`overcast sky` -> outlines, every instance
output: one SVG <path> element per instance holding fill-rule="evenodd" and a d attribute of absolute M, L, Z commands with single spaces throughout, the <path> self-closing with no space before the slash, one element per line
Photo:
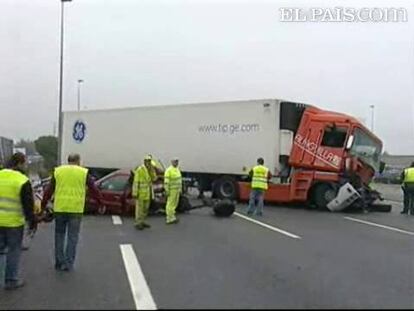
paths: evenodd
<path fill-rule="evenodd" d="M 94 109 L 145 105 L 266 98 L 281 98 L 313 104 L 322 108 L 348 113 L 367 120 L 367 127 L 371 127 L 371 115 L 369 105 L 375 105 L 375 132 L 384 142 L 386 151 L 396 154 L 414 154 L 414 1 L 311 1 L 232 1 L 74 0 L 65 5 L 65 55 L 64 110 L 75 110 L 77 105 L 77 79 L 85 79 L 82 89 L 82 108 Z M 0 136 L 34 139 L 40 135 L 52 134 L 58 107 L 59 35 L 60 0 L 0 0 L 0 105 L 1 111 Z M 335 6 L 350 7 L 406 7 L 409 21 L 397 23 L 281 23 L 279 8 L 284 7 L 308 8 L 313 7 L 335 8 Z"/>

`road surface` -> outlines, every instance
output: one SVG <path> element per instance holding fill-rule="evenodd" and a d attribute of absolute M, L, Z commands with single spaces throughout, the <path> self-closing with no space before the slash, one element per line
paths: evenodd
<path fill-rule="evenodd" d="M 22 274 L 27 282 L 25 287 L 14 292 L 0 291 L 0 308 L 5 310 L 26 309 L 80 309 L 222 308 L 414 308 L 414 216 L 399 215 L 400 208 L 397 204 L 390 213 L 350 214 L 313 211 L 300 208 L 266 206 L 264 217 L 245 218 L 245 205 L 238 206 L 238 213 L 227 219 L 216 219 L 209 209 L 194 210 L 180 217 L 181 221 L 178 225 L 166 226 L 162 216 L 155 216 L 148 219 L 152 226 L 151 230 L 135 231 L 132 218 L 104 216 L 84 216 L 76 266 L 74 272 L 56 272 L 53 267 L 53 224 L 41 224 L 30 250 L 24 253 L 22 264 Z"/>

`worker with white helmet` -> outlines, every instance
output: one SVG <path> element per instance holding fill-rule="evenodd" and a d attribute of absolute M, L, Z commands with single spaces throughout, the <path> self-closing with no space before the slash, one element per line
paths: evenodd
<path fill-rule="evenodd" d="M 164 186 L 166 193 L 167 197 L 166 212 L 166 223 L 171 224 L 178 223 L 178 219 L 176 217 L 176 209 L 179 203 L 180 195 L 182 191 L 182 177 L 179 167 L 178 169 L 179 162 L 179 158 L 174 158 L 171 162 L 172 165 L 167 169 L 164 175 Z"/>
<path fill-rule="evenodd" d="M 142 230 L 146 228 L 150 228 L 150 225 L 145 222 L 148 215 L 150 205 L 152 197 L 152 183 L 155 181 L 156 177 L 152 163 L 152 159 L 149 155 L 144 158 L 144 164 L 140 166 L 135 170 L 134 175 L 132 191 L 132 197 L 136 200 L 135 211 L 135 225 L 137 229 Z"/>

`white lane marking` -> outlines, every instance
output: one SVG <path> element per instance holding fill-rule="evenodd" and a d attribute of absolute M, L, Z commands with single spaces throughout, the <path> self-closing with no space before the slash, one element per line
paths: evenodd
<path fill-rule="evenodd" d="M 301 237 L 288 232 L 277 228 L 264 223 L 258 221 L 246 216 L 241 214 L 237 212 L 234 212 L 235 215 L 246 220 L 259 225 L 266 228 L 271 230 L 285 235 L 295 239 L 301 239 Z"/>
<path fill-rule="evenodd" d="M 144 276 L 133 248 L 131 244 L 121 244 L 120 247 L 126 271 L 134 300 L 135 302 L 136 310 L 156 310 L 157 307 L 154 301 L 150 290 Z"/>
<path fill-rule="evenodd" d="M 404 230 L 388 226 L 362 220 L 350 217 L 343 217 L 348 220 L 365 224 L 369 225 L 386 229 L 410 235 L 414 235 L 414 232 Z"/>
<path fill-rule="evenodd" d="M 115 225 L 122 225 L 123 221 L 122 223 L 122 220 L 120 216 L 113 215 L 112 218 L 114 226 Z"/>

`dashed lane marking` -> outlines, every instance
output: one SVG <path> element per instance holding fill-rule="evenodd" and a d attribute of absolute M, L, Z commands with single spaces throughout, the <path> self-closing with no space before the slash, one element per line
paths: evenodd
<path fill-rule="evenodd" d="M 131 244 L 121 244 L 120 247 L 124 263 L 130 286 L 134 300 L 136 308 L 136 310 L 156 310 L 157 307 L 152 296 L 151 292 L 141 268 L 133 248 Z"/>
<path fill-rule="evenodd" d="M 123 221 L 122 223 L 122 220 L 120 216 L 113 215 L 112 218 L 113 224 L 116 225 L 122 225 Z"/>
<path fill-rule="evenodd" d="M 397 228 L 379 224 L 371 222 L 358 219 L 350 217 L 344 217 L 345 219 L 356 222 L 364 224 L 381 228 L 397 232 L 410 235 L 414 235 L 414 232 L 404 230 Z"/>
<path fill-rule="evenodd" d="M 256 224 L 263 227 L 268 229 L 282 234 L 295 239 L 301 239 L 301 237 L 286 231 L 272 226 L 261 222 L 246 216 L 241 214 L 237 212 L 233 213 L 238 217 L 239 217 L 243 219 Z"/>

